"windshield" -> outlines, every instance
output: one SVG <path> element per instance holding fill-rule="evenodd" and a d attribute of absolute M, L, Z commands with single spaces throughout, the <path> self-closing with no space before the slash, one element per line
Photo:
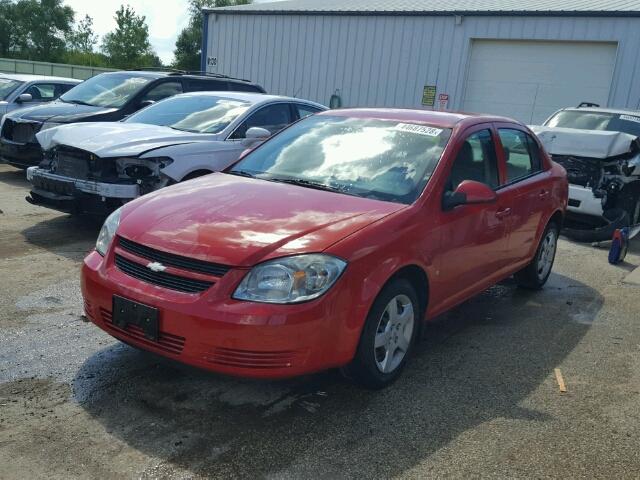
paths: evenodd
<path fill-rule="evenodd" d="M 0 78 L 0 100 L 6 100 L 11 93 L 19 86 L 23 83 L 19 81 L 11 79 L 4 78 Z"/>
<path fill-rule="evenodd" d="M 197 133 L 219 133 L 238 117 L 251 107 L 251 102 L 220 96 L 196 95 L 188 95 L 169 98 L 144 109 L 128 118 L 125 122 L 132 123 L 141 123 L 166 126 L 179 130 Z"/>
<path fill-rule="evenodd" d="M 267 180 L 294 183 L 312 188 L 320 188 L 363 197 L 407 204 L 411 203 L 419 197 L 436 166 L 451 134 L 452 130 L 395 121 L 320 115 L 306 118 L 266 142 L 234 166 L 228 173 L 253 176 Z"/>
<path fill-rule="evenodd" d="M 559 112 L 546 122 L 546 126 L 578 129 L 622 132 L 636 136 L 640 136 L 640 112 L 638 115 L 605 113 L 606 112 L 583 111 L 568 110 Z"/>
<path fill-rule="evenodd" d="M 124 73 L 110 74 L 101 74 L 91 78 L 79 84 L 60 97 L 61 100 L 65 102 L 102 107 L 117 108 L 122 106 L 154 78 L 146 76 L 138 76 Z"/>

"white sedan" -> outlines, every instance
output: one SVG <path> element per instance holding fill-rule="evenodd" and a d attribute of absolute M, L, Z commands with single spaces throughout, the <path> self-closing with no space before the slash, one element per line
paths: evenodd
<path fill-rule="evenodd" d="M 170 184 L 183 181 L 224 169 L 236 161 L 244 150 L 252 147 L 299 119 L 327 109 L 320 104 L 295 98 L 249 93 L 217 92 L 200 92 L 177 95 L 161 101 L 138 112 L 121 122 L 76 123 L 43 130 L 36 135 L 44 151 L 44 161 L 38 166 L 27 169 L 27 177 L 33 186 L 27 201 L 66 212 L 104 214 L 139 196 Z"/>

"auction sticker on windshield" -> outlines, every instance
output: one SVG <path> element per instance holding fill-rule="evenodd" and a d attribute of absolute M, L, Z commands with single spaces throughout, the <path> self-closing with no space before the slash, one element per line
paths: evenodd
<path fill-rule="evenodd" d="M 640 118 L 638 117 L 633 116 L 629 115 L 620 115 L 619 119 L 620 118 L 622 120 L 629 121 L 633 122 L 640 123 Z"/>
<path fill-rule="evenodd" d="M 443 130 L 437 128 L 420 125 L 403 123 L 399 123 L 393 128 L 396 130 L 419 134 L 427 136 L 436 137 L 440 135 Z"/>

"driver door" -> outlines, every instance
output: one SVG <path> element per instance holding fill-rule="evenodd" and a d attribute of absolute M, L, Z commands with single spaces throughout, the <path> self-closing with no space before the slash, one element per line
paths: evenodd
<path fill-rule="evenodd" d="M 508 196 L 503 195 L 500 189 L 500 172 L 496 150 L 496 135 L 492 125 L 487 124 L 473 127 L 464 133 L 450 168 L 448 179 L 444 187 L 443 196 L 454 191 L 463 180 L 473 180 L 487 184 L 496 191 L 497 201 L 488 204 L 462 205 L 441 213 L 441 243 L 439 272 L 444 301 L 440 308 L 446 309 L 493 284 L 508 267 L 508 218 L 511 212 Z"/>

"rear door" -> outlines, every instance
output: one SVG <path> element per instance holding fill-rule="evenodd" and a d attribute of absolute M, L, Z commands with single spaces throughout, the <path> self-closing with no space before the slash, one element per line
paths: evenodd
<path fill-rule="evenodd" d="M 543 170 L 542 155 L 537 141 L 523 128 L 514 124 L 496 124 L 500 144 L 498 152 L 502 165 L 504 176 L 504 185 L 500 188 L 510 192 L 513 202 L 510 224 L 509 247 L 509 263 L 516 263 L 529 259 L 535 250 L 538 231 L 545 213 L 550 208 L 551 198 L 549 186 L 549 174 Z"/>

